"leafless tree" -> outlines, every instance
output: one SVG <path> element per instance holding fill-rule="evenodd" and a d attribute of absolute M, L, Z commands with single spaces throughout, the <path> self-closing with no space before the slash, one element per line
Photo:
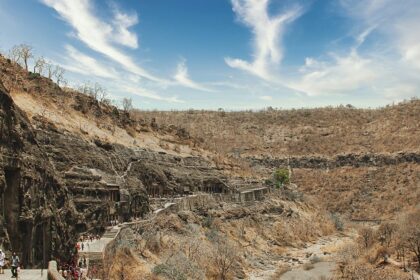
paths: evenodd
<path fill-rule="evenodd" d="M 87 95 L 91 95 L 91 89 L 90 82 L 88 81 L 78 87 L 77 90 L 81 93 Z"/>
<path fill-rule="evenodd" d="M 196 262 L 201 253 L 201 242 L 198 238 L 194 236 L 195 237 L 190 237 L 184 241 L 183 245 L 181 246 L 183 247 L 185 251 L 185 255 L 191 260 Z"/>
<path fill-rule="evenodd" d="M 374 241 L 374 233 L 372 229 L 368 227 L 364 227 L 359 230 L 359 235 L 365 249 L 369 248 L 373 243 Z"/>
<path fill-rule="evenodd" d="M 96 82 L 92 90 L 93 97 L 97 100 L 97 101 L 102 102 L 106 99 L 107 95 L 106 89 L 102 87 L 99 83 Z"/>
<path fill-rule="evenodd" d="M 16 63 L 18 63 L 19 62 L 21 58 L 21 54 L 19 46 L 13 46 L 9 51 L 8 56 L 10 60 Z"/>
<path fill-rule="evenodd" d="M 41 56 L 42 57 L 37 58 L 34 65 L 33 72 L 35 73 L 39 73 L 41 76 L 43 71 L 47 63 L 45 59 Z"/>
<path fill-rule="evenodd" d="M 28 63 L 29 59 L 33 57 L 33 50 L 32 46 L 25 44 L 19 44 L 21 45 L 14 46 L 11 51 L 11 59 L 15 62 L 22 62 L 24 67 L 28 72 Z"/>
<path fill-rule="evenodd" d="M 220 279 L 224 280 L 228 279 L 228 276 L 231 271 L 233 266 L 238 258 L 238 252 L 237 248 L 230 243 L 226 238 L 222 237 L 218 237 L 215 242 L 216 247 L 213 253 L 213 259 L 215 266 L 218 271 Z"/>
<path fill-rule="evenodd" d="M 47 71 L 47 77 L 50 79 L 52 79 L 55 74 L 55 67 L 52 63 L 48 62 L 45 65 L 45 67 Z"/>
<path fill-rule="evenodd" d="M 404 240 L 407 247 L 407 250 L 414 254 L 416 257 L 418 264 L 418 269 L 420 272 L 420 209 L 418 209 L 418 210 L 408 215 L 402 230 L 402 237 Z"/>
<path fill-rule="evenodd" d="M 129 112 L 133 109 L 132 100 L 131 98 L 123 98 L 122 103 L 123 110 L 126 112 Z"/>
<path fill-rule="evenodd" d="M 21 44 L 20 47 L 21 47 L 22 57 L 25 67 L 25 68 L 28 72 L 28 63 L 29 59 L 33 57 L 33 48 L 30 46 L 25 44 Z"/>
<path fill-rule="evenodd" d="M 395 223 L 391 223 L 387 222 L 382 224 L 381 225 L 378 230 L 378 236 L 382 246 L 387 246 L 388 248 L 393 240 L 394 236 L 397 231 L 398 227 Z"/>
<path fill-rule="evenodd" d="M 56 81 L 57 85 L 61 85 L 59 84 L 64 81 L 64 79 L 65 69 L 64 69 L 61 67 L 57 65 L 58 66 L 55 66 L 54 72 L 54 76 L 56 79 Z"/>

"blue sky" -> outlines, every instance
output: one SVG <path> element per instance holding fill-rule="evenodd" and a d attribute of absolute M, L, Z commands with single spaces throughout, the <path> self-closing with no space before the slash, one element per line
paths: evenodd
<path fill-rule="evenodd" d="M 41 55 L 66 69 L 66 78 L 72 87 L 87 82 L 98 82 L 107 88 L 111 98 L 118 102 L 124 97 L 132 98 L 136 107 L 147 109 L 212 109 L 223 108 L 232 110 L 265 108 L 269 106 L 283 108 L 352 104 L 359 107 L 376 107 L 420 95 L 420 33 L 416 31 L 420 23 L 420 1 L 415 0 L 160 0 L 0 0 L 0 48 L 5 54 L 13 45 L 24 43 L 32 45 L 37 56 Z"/>

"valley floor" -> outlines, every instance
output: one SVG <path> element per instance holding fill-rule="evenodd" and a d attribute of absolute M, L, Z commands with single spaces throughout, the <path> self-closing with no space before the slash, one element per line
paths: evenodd
<path fill-rule="evenodd" d="M 354 240 L 355 234 L 352 230 L 344 234 L 341 233 L 323 237 L 312 243 L 307 243 L 305 248 L 293 248 L 287 251 L 284 256 L 264 266 L 261 266 L 256 270 L 250 273 L 249 278 L 251 280 L 277 279 L 276 275 L 281 267 L 289 267 L 289 271 L 281 275 L 280 279 L 317 279 L 321 277 L 332 277 L 336 266 L 336 254 L 338 249 L 344 245 L 350 243 Z M 314 266 L 309 266 L 312 260 Z"/>

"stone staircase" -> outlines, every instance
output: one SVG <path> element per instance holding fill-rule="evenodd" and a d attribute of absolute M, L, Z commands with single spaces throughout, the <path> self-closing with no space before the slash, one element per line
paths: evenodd
<path fill-rule="evenodd" d="M 102 237 L 103 238 L 113 238 L 111 239 L 115 238 L 119 230 L 120 229 L 118 229 L 114 227 L 112 229 L 108 229 L 104 234 Z"/>

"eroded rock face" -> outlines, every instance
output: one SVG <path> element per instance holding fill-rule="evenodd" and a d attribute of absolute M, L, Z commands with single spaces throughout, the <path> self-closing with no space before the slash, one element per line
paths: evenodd
<path fill-rule="evenodd" d="M 61 174 L 63 181 L 73 196 L 73 200 L 80 217 L 76 225 L 79 232 L 83 232 L 92 229 L 100 229 L 107 225 L 109 221 L 114 219 L 127 220 L 131 217 L 143 216 L 148 210 L 148 200 L 146 191 L 141 180 L 130 172 L 132 163 L 136 160 L 133 155 L 134 151 L 126 147 L 105 142 L 98 140 L 88 141 L 74 134 L 52 128 L 54 126 L 45 120 L 35 119 L 34 123 L 37 133 L 37 140 L 44 148 L 57 173 Z"/>
<path fill-rule="evenodd" d="M 191 194 L 198 191 L 212 193 L 225 193 L 231 191 L 232 187 L 228 183 L 230 179 L 209 162 L 200 157 L 184 157 L 143 149 L 135 149 L 97 139 L 90 141 L 85 140 L 78 136 L 64 131 L 60 131 L 47 121 L 39 118 L 34 118 L 33 122 L 36 128 L 36 139 L 42 146 L 58 174 L 61 174 L 63 181 L 71 193 L 77 210 L 80 214 L 81 219 L 77 224 L 78 230 L 83 231 L 90 229 L 103 227 L 111 219 L 118 218 L 123 221 L 127 221 L 131 217 L 137 217 L 142 216 L 149 211 L 149 197 L 170 197 L 174 195 L 180 195 Z"/>
<path fill-rule="evenodd" d="M 25 115 L 16 107 L 3 85 L 0 82 L 0 214 L 0 246 L 7 250 L 18 252 L 25 266 L 39 266 L 44 265 L 53 257 L 66 257 L 73 246 L 76 239 L 76 233 L 73 225 L 76 218 L 75 212 L 67 189 L 60 181 L 50 164 L 47 156 L 39 145 L 32 127 Z"/>

